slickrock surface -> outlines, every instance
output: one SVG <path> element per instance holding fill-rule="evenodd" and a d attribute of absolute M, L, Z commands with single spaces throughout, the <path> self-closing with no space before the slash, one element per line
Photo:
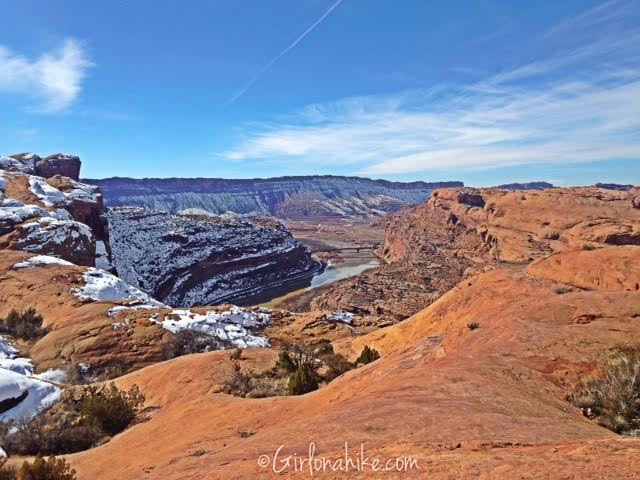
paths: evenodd
<path fill-rule="evenodd" d="M 83 301 L 74 293 L 74 289 L 80 288 L 84 285 L 83 277 L 86 267 L 57 264 L 17 268 L 13 266 L 31 258 L 29 253 L 7 251 L 0 253 L 0 317 L 5 317 L 13 307 L 20 311 L 32 306 L 44 317 L 44 326 L 50 332 L 35 343 L 28 353 L 40 369 L 65 367 L 81 363 L 98 366 L 105 365 L 119 358 L 131 366 L 140 366 L 161 360 L 162 339 L 170 334 L 148 321 L 148 312 L 137 311 L 128 330 L 113 329 L 113 324 L 118 319 L 107 316 L 108 310 L 118 304 L 117 302 L 99 302 Z"/>
<path fill-rule="evenodd" d="M 356 448 L 363 442 L 368 456 L 386 458 L 402 455 L 416 458 L 420 468 L 394 475 L 404 478 L 552 478 L 610 479 L 635 478 L 640 470 L 640 439 L 621 438 L 584 417 L 564 397 L 575 389 L 580 377 L 594 371 L 612 347 L 629 343 L 640 334 L 640 292 L 624 288 L 639 280 L 638 270 L 621 274 L 618 288 L 611 284 L 557 291 L 568 279 L 561 275 L 561 284 L 549 273 L 544 279 L 522 269 L 500 268 L 465 280 L 425 310 L 401 323 L 352 340 L 336 342 L 343 351 L 355 353 L 365 344 L 377 347 L 384 356 L 378 361 L 345 374 L 321 390 L 300 397 L 240 399 L 215 392 L 231 367 L 227 354 L 219 352 L 188 357 L 149 367 L 118 380 L 123 387 L 136 383 L 148 394 L 149 404 L 157 408 L 146 423 L 139 424 L 96 449 L 68 457 L 82 478 L 132 478 L 140 476 L 153 479 L 204 478 L 280 478 L 273 471 L 258 467 L 257 458 L 284 445 L 281 456 L 296 453 L 304 458 L 312 441 L 324 457 L 340 459 L 345 440 Z M 576 259 L 571 252 L 557 254 L 578 279 L 588 275 L 590 261 L 602 260 L 604 253 L 623 248 L 637 262 L 640 248 L 633 246 L 583 252 L 592 259 Z M 265 351 L 246 351 L 246 369 L 268 368 L 273 360 Z M 361 478 L 363 473 L 317 473 L 317 478 Z M 365 473 L 366 478 L 384 478 L 384 474 Z M 468 329 L 469 322 L 478 322 L 479 329 Z M 307 477 L 306 471 L 293 478 Z"/>
<path fill-rule="evenodd" d="M 165 360 L 165 347 L 176 331 L 186 328 L 190 320 L 201 321 L 194 328 L 200 331 L 210 331 L 216 337 L 231 341 L 228 347 L 264 346 L 270 342 L 276 346 L 286 343 L 308 343 L 324 338 L 331 340 L 349 338 L 377 329 L 378 325 L 359 317 L 355 318 L 352 325 L 324 321 L 329 312 L 311 312 L 307 314 L 293 314 L 283 311 L 265 311 L 267 321 L 253 329 L 251 312 L 261 309 L 237 309 L 241 312 L 249 312 L 249 321 L 231 316 L 221 319 L 214 318 L 217 312 L 230 312 L 229 306 L 176 309 L 162 304 L 106 272 L 75 265 L 53 257 L 34 256 L 23 252 L 5 251 L 0 257 L 0 318 L 4 318 L 11 309 L 23 310 L 32 307 L 42 314 L 47 334 L 30 347 L 28 352 L 40 371 L 49 368 L 68 368 L 83 363 L 98 371 L 117 362 L 133 370 Z M 163 329 L 164 320 L 169 321 Z"/>

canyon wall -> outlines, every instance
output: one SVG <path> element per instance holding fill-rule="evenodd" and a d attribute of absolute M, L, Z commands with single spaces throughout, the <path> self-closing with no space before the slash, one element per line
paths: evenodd
<path fill-rule="evenodd" d="M 308 249 L 294 239 L 281 223 L 267 219 L 245 220 L 227 216 L 188 214 L 172 215 L 160 210 L 154 210 L 137 207 L 115 207 L 107 210 L 115 265 L 120 277 L 156 298 L 171 305 L 187 306 L 220 303 L 248 294 L 258 293 L 265 287 L 311 276 L 321 268 L 320 264 L 312 259 Z"/>
<path fill-rule="evenodd" d="M 463 186 L 461 182 L 393 182 L 354 177 L 326 176 L 310 176 L 241 180 L 194 178 L 141 179 L 121 178 L 93 179 L 86 181 L 100 187 L 104 193 L 107 206 L 131 205 L 164 210 L 174 214 L 184 209 L 198 208 L 217 214 L 228 212 L 277 216 L 281 218 L 300 219 L 312 217 L 378 217 L 406 206 L 419 203 L 427 199 L 434 188 Z"/>
<path fill-rule="evenodd" d="M 521 265 L 560 251 L 577 249 L 592 250 L 611 245 L 640 245 L 640 190 L 636 188 L 621 191 L 591 187 L 539 190 L 511 191 L 500 189 L 443 189 L 435 191 L 426 203 L 391 214 L 386 220 L 384 245 L 380 253 L 388 264 L 339 283 L 336 287 L 313 300 L 311 308 L 342 309 L 370 315 L 383 315 L 393 322 L 404 319 L 430 304 L 465 278 L 504 264 Z"/>

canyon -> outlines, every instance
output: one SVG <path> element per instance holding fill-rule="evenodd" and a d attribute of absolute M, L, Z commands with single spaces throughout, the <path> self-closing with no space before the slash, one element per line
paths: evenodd
<path fill-rule="evenodd" d="M 591 187 L 515 192 L 493 189 L 438 189 L 427 202 L 389 217 L 382 252 L 387 262 L 376 275 L 366 273 L 335 288 L 336 302 L 356 312 L 352 325 L 335 325 L 337 330 L 318 330 L 318 321 L 284 318 L 274 320 L 265 334 L 274 339 L 306 332 L 330 339 L 335 350 L 353 359 L 366 344 L 377 349 L 383 358 L 345 374 L 316 392 L 294 397 L 251 399 L 216 393 L 234 363 L 222 351 L 190 356 L 144 368 L 117 380 L 123 388 L 138 384 L 158 408 L 147 422 L 129 430 L 103 446 L 68 457 L 82 475 L 94 476 L 136 445 L 136 453 L 127 464 L 117 465 L 107 479 L 144 473 L 150 478 L 204 478 L 215 475 L 238 480 L 257 476 L 276 479 L 279 474 L 256 463 L 260 455 L 272 455 L 281 446 L 280 456 L 305 455 L 312 442 L 323 457 L 335 459 L 343 457 L 345 440 L 356 450 L 365 445 L 367 456 L 385 459 L 403 455 L 416 459 L 419 467 L 402 473 L 405 478 L 477 478 L 510 479 L 525 472 L 533 478 L 632 478 L 640 469 L 638 439 L 616 435 L 586 418 L 567 398 L 587 375 L 596 375 L 611 349 L 632 344 L 640 332 L 640 265 L 638 189 L 619 191 Z M 275 349 L 246 350 L 241 365 L 246 372 L 271 368 L 276 355 Z M 362 472 L 317 473 L 320 478 L 359 478 Z M 162 437 L 171 426 L 181 426 L 168 445 Z M 383 274 L 394 280 L 372 293 Z M 367 477 L 383 479 L 388 473 L 367 471 Z M 384 308 L 385 301 L 395 306 L 392 317 Z M 427 279 L 424 298 L 415 294 Z M 365 304 L 375 298 L 382 312 Z M 402 281 L 406 295 L 393 291 Z M 204 378 L 200 371 L 217 372 Z M 162 380 L 176 377 L 176 385 Z"/>
<path fill-rule="evenodd" d="M 368 456 L 385 459 L 408 455 L 419 467 L 398 474 L 405 478 L 476 478 L 509 479 L 521 477 L 607 479 L 634 478 L 640 470 L 640 439 L 616 434 L 588 418 L 569 400 L 586 378 L 600 375 L 611 350 L 635 346 L 640 334 L 640 188 L 587 187 L 530 189 L 449 187 L 436 189 L 413 205 L 394 205 L 387 216 L 360 208 L 355 221 L 345 203 L 330 223 L 293 217 L 307 208 L 284 215 L 293 235 L 277 220 L 203 211 L 205 205 L 176 205 L 172 211 L 159 211 L 149 204 L 103 210 L 103 191 L 58 173 L 46 179 L 24 171 L 17 158 L 2 157 L 0 220 L 0 317 L 32 306 L 43 315 L 46 334 L 30 344 L 17 344 L 33 365 L 32 375 L 84 365 L 97 376 L 115 364 L 127 366 L 114 379 L 120 389 L 136 385 L 145 393 L 147 409 L 143 420 L 100 445 L 65 457 L 81 479 L 278 478 L 282 475 L 257 460 L 275 452 L 305 458 L 312 442 L 324 458 L 342 459 L 346 441 L 355 451 L 364 448 Z M 226 276 L 228 265 L 236 272 L 262 265 L 266 245 L 283 270 L 263 270 L 266 282 L 277 282 L 313 268 L 312 252 L 334 262 L 347 255 L 331 249 L 355 244 L 377 253 L 381 265 L 330 284 L 302 302 L 306 307 L 295 313 L 279 306 L 197 305 L 196 296 L 217 303 L 222 278 L 240 292 L 247 285 Z M 365 346 L 377 349 L 381 358 L 342 374 L 311 393 L 284 397 L 244 398 L 225 393 L 222 388 L 237 369 L 249 376 L 271 370 L 285 345 L 328 343 L 335 352 L 354 362 Z M 221 347 L 243 349 L 238 359 L 222 349 L 167 359 L 165 348 L 184 330 L 196 331 L 215 339 Z M 318 478 L 362 478 L 362 471 L 316 472 Z M 71 388 L 50 374 L 46 377 L 56 389 Z M 192 297 L 190 292 L 211 277 L 213 283 Z M 386 478 L 390 473 L 366 471 L 367 478 Z M 192 285 L 179 283 L 197 276 Z"/>

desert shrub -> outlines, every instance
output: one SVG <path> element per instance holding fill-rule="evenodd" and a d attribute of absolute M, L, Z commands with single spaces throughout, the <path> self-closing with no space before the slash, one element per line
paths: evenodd
<path fill-rule="evenodd" d="M 568 293 L 571 291 L 571 287 L 566 285 L 559 285 L 555 287 L 554 290 L 555 293 L 560 295 Z"/>
<path fill-rule="evenodd" d="M 276 368 L 283 371 L 291 373 L 295 372 L 297 368 L 296 364 L 287 350 L 281 350 L 279 353 L 278 359 L 276 363 Z"/>
<path fill-rule="evenodd" d="M 126 360 L 122 358 L 116 358 L 108 363 L 102 367 L 102 371 L 98 378 L 109 380 L 113 380 L 122 376 L 128 373 L 131 369 L 131 364 Z"/>
<path fill-rule="evenodd" d="M 43 457 L 38 457 L 31 463 L 25 461 L 22 465 L 18 472 L 17 480 L 76 480 L 76 472 L 63 460 L 52 456 L 45 460 Z"/>
<path fill-rule="evenodd" d="M 145 400 L 144 396 L 136 385 L 132 386 L 127 392 L 120 390 L 112 383 L 101 388 L 86 386 L 79 402 L 79 409 L 81 417 L 90 424 L 96 425 L 106 434 L 112 436 L 122 431 L 134 420 Z"/>
<path fill-rule="evenodd" d="M 380 358 L 380 355 L 378 351 L 369 347 L 368 345 L 365 345 L 360 355 L 356 360 L 355 365 L 364 365 L 372 362 Z"/>
<path fill-rule="evenodd" d="M 467 323 L 467 328 L 472 331 L 479 328 L 480 326 L 481 325 L 477 322 L 469 322 L 471 323 Z"/>
<path fill-rule="evenodd" d="M 103 437 L 103 433 L 93 424 L 84 423 L 66 424 L 61 422 L 57 423 L 49 417 L 43 415 L 31 421 L 17 426 L 9 433 L 4 436 L 3 446 L 5 450 L 11 454 L 24 455 L 52 455 L 72 453 L 85 450 L 91 448 Z"/>
<path fill-rule="evenodd" d="M 303 365 L 314 371 L 318 365 L 318 359 L 311 348 L 304 345 L 285 345 L 283 349 L 279 352 L 279 356 L 275 366 L 275 369 L 286 374 L 290 374 L 295 372 Z"/>
<path fill-rule="evenodd" d="M 301 395 L 318 389 L 318 384 L 316 375 L 312 368 L 307 364 L 301 364 L 296 370 L 295 372 L 290 375 L 288 383 L 288 390 L 290 395 Z"/>
<path fill-rule="evenodd" d="M 88 365 L 78 364 L 71 364 L 63 368 L 66 376 L 66 383 L 69 385 L 83 385 L 91 382 L 97 379 L 90 373 Z"/>
<path fill-rule="evenodd" d="M 243 372 L 234 354 L 230 356 L 233 361 L 233 372 L 226 378 L 220 391 L 225 393 L 243 397 L 259 398 L 283 395 L 300 395 L 317 389 L 321 383 L 329 382 L 349 370 L 353 369 L 354 365 L 341 355 L 334 353 L 330 342 L 322 340 L 312 346 L 300 345 L 285 345 L 279 353 L 275 365 L 270 369 L 260 372 Z"/>
<path fill-rule="evenodd" d="M 313 347 L 313 351 L 314 355 L 319 356 L 326 355 L 335 353 L 334 352 L 333 346 L 330 340 L 322 339 L 316 343 Z"/>
<path fill-rule="evenodd" d="M 0 458 L 0 480 L 17 480 L 17 473 L 14 467 L 7 465 L 7 458 Z"/>
<path fill-rule="evenodd" d="M 254 388 L 254 384 L 251 373 L 246 373 L 242 372 L 239 362 L 234 362 L 233 366 L 233 370 L 231 374 L 223 383 L 222 392 L 237 396 L 244 397 Z"/>
<path fill-rule="evenodd" d="M 242 360 L 242 355 L 243 349 L 241 348 L 236 348 L 236 349 L 232 351 L 229 357 L 232 361 Z"/>
<path fill-rule="evenodd" d="M 343 356 L 339 354 L 331 353 L 330 354 L 326 354 L 321 357 L 322 362 L 326 365 L 327 371 L 324 376 L 326 381 L 329 382 L 341 375 L 354 368 L 356 366 L 350 362 Z"/>
<path fill-rule="evenodd" d="M 6 318 L 2 320 L 3 325 L 8 332 L 17 338 L 27 340 L 36 339 L 45 335 L 46 334 L 46 330 L 42 328 L 43 317 L 32 307 L 20 312 L 14 309 L 10 311 Z"/>
<path fill-rule="evenodd" d="M 617 433 L 625 435 L 637 435 L 640 431 L 640 348 L 622 348 L 613 352 L 608 360 L 602 377 L 583 382 L 583 390 L 572 399 L 575 405 L 581 408 L 585 416 L 594 419 L 601 425 Z"/>
<path fill-rule="evenodd" d="M 163 349 L 163 356 L 166 360 L 180 356 L 222 349 L 231 346 L 226 343 L 216 338 L 201 332 L 190 330 L 182 330 L 177 333 L 172 335 L 170 339 L 165 345 Z"/>

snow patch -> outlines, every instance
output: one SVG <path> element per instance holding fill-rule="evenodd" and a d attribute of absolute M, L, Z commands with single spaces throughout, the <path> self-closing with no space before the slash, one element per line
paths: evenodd
<path fill-rule="evenodd" d="M 165 329 L 175 334 L 184 330 L 190 330 L 200 332 L 230 343 L 234 346 L 240 348 L 263 347 L 269 346 L 269 342 L 265 337 L 253 335 L 252 330 L 258 328 L 262 328 L 270 324 L 270 315 L 262 311 L 252 312 L 235 306 L 226 311 L 219 312 L 209 311 L 204 314 L 195 313 L 187 309 L 176 309 L 165 315 L 164 320 L 159 322 L 156 318 L 150 318 L 150 322 L 159 324 Z"/>
<path fill-rule="evenodd" d="M 47 217 L 51 214 L 40 207 L 33 205 L 26 205 L 21 202 L 7 198 L 0 203 L 0 222 L 9 222 L 13 224 L 18 224 L 35 217 Z"/>
<path fill-rule="evenodd" d="M 25 260 L 25 261 L 14 264 L 12 268 L 15 270 L 24 268 L 39 267 L 50 265 L 69 266 L 74 266 L 74 264 L 65 260 L 56 257 L 45 255 L 38 255 Z"/>
<path fill-rule="evenodd" d="M 66 196 L 61 191 L 47 183 L 44 178 L 34 176 L 30 176 L 29 179 L 30 190 L 45 206 L 50 207 L 68 204 Z"/>
<path fill-rule="evenodd" d="M 33 165 L 26 164 L 18 160 L 14 159 L 10 157 L 0 156 L 0 169 L 5 170 L 15 171 L 23 173 L 30 173 L 33 169 Z"/>
<path fill-rule="evenodd" d="M 343 323 L 348 325 L 352 325 L 355 317 L 354 313 L 346 312 L 333 312 L 325 317 L 325 322 L 334 322 Z"/>
<path fill-rule="evenodd" d="M 73 289 L 74 294 L 79 298 L 83 300 L 115 302 L 130 302 L 134 304 L 142 304 L 154 307 L 165 307 L 165 305 L 155 300 L 145 293 L 134 287 L 129 285 L 119 278 L 105 271 L 90 266 L 85 272 L 83 276 L 85 284 L 82 288 Z"/>
<path fill-rule="evenodd" d="M 0 402 L 14 399 L 16 405 L 0 414 L 0 421 L 5 422 L 30 420 L 43 411 L 49 408 L 60 399 L 62 391 L 51 382 L 59 383 L 64 380 L 64 373 L 59 370 L 49 370 L 35 376 L 33 364 L 30 359 L 18 357 L 18 351 L 10 344 L 6 338 L 0 337 Z"/>
<path fill-rule="evenodd" d="M 67 199 L 74 200 L 80 200 L 91 203 L 97 203 L 100 195 L 99 190 L 97 186 L 82 183 L 72 180 L 70 180 L 73 189 L 69 191 L 65 191 L 63 194 Z"/>
<path fill-rule="evenodd" d="M 18 244 L 22 250 L 27 251 L 36 252 L 41 251 L 54 245 L 62 245 L 66 243 L 72 242 L 72 247 L 81 248 L 85 245 L 90 245 L 92 241 L 92 230 L 86 224 L 71 220 L 60 220 L 50 217 L 41 217 L 32 222 L 26 223 L 21 226 L 26 236 L 18 240 Z"/>
<path fill-rule="evenodd" d="M 96 242 L 96 253 L 95 264 L 96 268 L 107 271 L 111 269 L 112 265 L 109 260 L 109 256 L 107 252 L 105 242 L 101 240 Z"/>
<path fill-rule="evenodd" d="M 134 305 L 130 306 L 124 305 L 115 306 L 108 310 L 107 315 L 108 317 L 114 316 L 121 312 L 126 311 L 133 310 L 158 308 L 158 305 L 147 305 L 143 304 L 141 305 Z"/>

